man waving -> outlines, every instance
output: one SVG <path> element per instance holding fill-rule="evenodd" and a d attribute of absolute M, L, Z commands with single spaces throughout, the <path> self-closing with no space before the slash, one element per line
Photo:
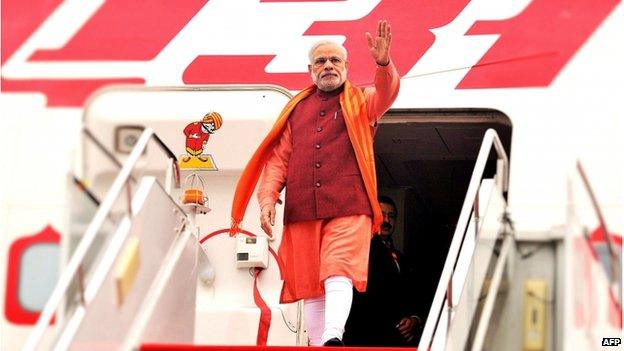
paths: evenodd
<path fill-rule="evenodd" d="M 390 58 L 391 27 L 385 20 L 378 23 L 376 35 L 365 33 L 370 53 L 377 65 L 373 87 L 363 89 L 352 85 L 347 79 L 349 65 L 346 49 L 340 44 L 329 41 L 319 41 L 310 48 L 308 69 L 314 84 L 303 90 L 286 105 L 273 128 L 252 157 L 238 182 L 232 210 L 232 235 L 237 232 L 250 197 L 262 172 L 258 195 L 261 211 L 260 218 L 262 229 L 271 237 L 281 190 L 286 187 L 284 218 L 284 228 L 279 255 L 284 264 L 284 284 L 279 302 L 286 303 L 304 299 L 305 318 L 311 345 L 342 345 L 342 338 L 352 299 L 352 287 L 364 292 L 366 288 L 369 247 L 371 234 L 377 232 L 381 223 L 381 213 L 377 198 L 373 145 L 373 133 L 377 121 L 392 104 L 399 91 L 399 77 Z"/>

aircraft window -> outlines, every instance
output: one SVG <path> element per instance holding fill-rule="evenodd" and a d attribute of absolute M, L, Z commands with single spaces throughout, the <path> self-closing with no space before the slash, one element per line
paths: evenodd
<path fill-rule="evenodd" d="M 60 254 L 60 248 L 58 244 L 47 244 L 38 244 L 31 246 L 23 252 L 20 262 L 20 272 L 18 290 L 18 300 L 21 307 L 28 311 L 37 312 L 42 310 L 51 294 L 58 279 L 59 274 Z"/>

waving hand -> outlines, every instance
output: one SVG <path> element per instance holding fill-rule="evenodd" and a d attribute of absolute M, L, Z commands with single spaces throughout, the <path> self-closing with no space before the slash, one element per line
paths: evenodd
<path fill-rule="evenodd" d="M 384 66 L 388 64 L 390 59 L 389 52 L 392 35 L 391 34 L 391 27 L 389 23 L 385 20 L 379 20 L 376 35 L 374 38 L 368 31 L 366 34 L 367 41 L 369 50 L 372 56 L 375 60 L 378 65 Z"/>

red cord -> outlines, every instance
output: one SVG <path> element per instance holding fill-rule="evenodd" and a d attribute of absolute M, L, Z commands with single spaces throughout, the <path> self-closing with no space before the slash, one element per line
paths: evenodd
<path fill-rule="evenodd" d="M 257 345 L 262 346 L 266 345 L 269 330 L 271 322 L 271 313 L 270 309 L 260 294 L 257 284 L 258 278 L 263 269 L 263 268 L 256 267 L 254 270 L 254 280 L 253 293 L 254 301 L 260 310 L 260 317 L 257 338 Z M 209 239 L 220 234 L 224 234 L 229 232 L 229 228 L 215 231 L 206 235 L 199 241 L 200 245 Z M 269 251 L 275 259 L 278 265 L 280 276 L 283 280 L 283 266 L 281 261 L 273 249 L 269 245 Z M 250 237 L 256 237 L 258 236 L 246 230 L 240 229 L 239 232 Z"/>

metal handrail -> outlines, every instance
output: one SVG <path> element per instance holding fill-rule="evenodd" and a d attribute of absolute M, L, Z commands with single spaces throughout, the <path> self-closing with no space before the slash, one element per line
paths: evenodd
<path fill-rule="evenodd" d="M 117 158 L 114 154 L 109 151 L 104 145 L 90 130 L 85 127 L 83 127 L 81 131 L 87 139 L 93 143 L 99 151 L 103 153 L 112 163 L 120 169 L 124 166 Z M 72 179 L 76 186 L 77 185 L 79 189 L 83 191 L 86 195 L 95 205 L 99 207 L 101 203 L 101 201 L 82 179 L 79 178 L 76 174 L 72 174 Z M 130 177 L 132 181 L 136 182 L 136 180 L 131 174 Z"/>
<path fill-rule="evenodd" d="M 180 188 L 180 172 L 177 159 L 171 151 L 154 132 L 152 128 L 146 128 L 143 132 L 105 197 L 88 227 L 83 237 L 58 281 L 49 299 L 41 313 L 39 318 L 25 344 L 24 349 L 28 351 L 36 349 L 40 342 L 46 329 L 53 317 L 55 311 L 61 302 L 72 281 L 80 271 L 81 265 L 97 234 L 113 207 L 115 202 L 126 186 L 131 177 L 131 173 L 142 154 L 153 137 L 163 149 L 168 156 L 174 160 L 173 164 L 176 188 Z"/>
<path fill-rule="evenodd" d="M 115 156 L 115 155 L 110 152 L 103 144 L 99 139 L 98 140 L 89 129 L 85 127 L 83 127 L 82 131 L 85 136 L 92 142 L 93 142 L 96 147 L 110 160 L 120 169 L 124 166 L 123 165 Z"/>
<path fill-rule="evenodd" d="M 496 151 L 498 158 L 497 166 L 499 166 L 503 169 L 497 169 L 497 175 L 499 175 L 499 183 L 503 192 L 508 191 L 509 181 L 509 160 L 499 137 L 494 129 L 488 129 L 485 134 L 481 145 L 459 218 L 440 278 L 428 316 L 419 344 L 418 349 L 429 350 L 432 344 L 444 307 L 444 299 L 452 289 L 452 281 L 453 275 L 461 250 L 462 244 L 466 235 L 470 217 L 473 210 L 473 206 L 477 200 L 482 177 L 493 145 Z M 450 311 L 454 306 L 449 306 Z"/>
<path fill-rule="evenodd" d="M 610 271 L 609 281 L 619 283 L 619 279 L 621 278 L 620 269 L 620 261 L 613 247 L 612 236 L 606 224 L 603 214 L 591 185 L 581 162 L 577 159 L 576 166 L 578 172 L 579 172 L 583 185 L 589 196 L 594 210 L 605 236 L 605 240 L 610 257 Z"/>
<path fill-rule="evenodd" d="M 496 300 L 497 294 L 501 284 L 503 276 L 506 261 L 512 245 L 512 236 L 506 235 L 503 240 L 503 243 L 500 250 L 494 271 L 492 275 L 491 281 L 482 310 L 475 334 L 475 335 L 471 350 L 476 351 L 482 350 L 484 344 L 489 322 L 493 312 Z"/>

